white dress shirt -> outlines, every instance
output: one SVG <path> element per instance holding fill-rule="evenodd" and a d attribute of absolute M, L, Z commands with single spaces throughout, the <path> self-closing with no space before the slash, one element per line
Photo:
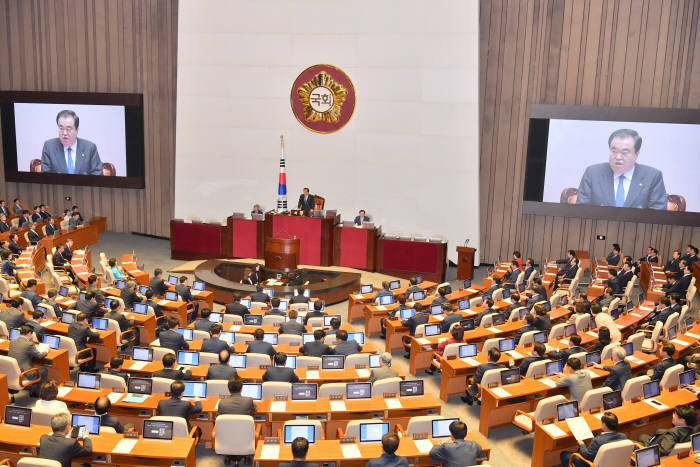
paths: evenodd
<path fill-rule="evenodd" d="M 625 199 L 626 200 L 631 184 L 631 180 L 635 169 L 633 165 L 631 170 L 623 174 L 614 174 L 614 195 L 616 196 L 618 188 L 620 176 L 624 176 L 625 178 L 623 184 Z"/>

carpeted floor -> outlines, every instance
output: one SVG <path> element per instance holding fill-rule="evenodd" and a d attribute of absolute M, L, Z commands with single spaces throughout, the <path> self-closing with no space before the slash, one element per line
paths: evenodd
<path fill-rule="evenodd" d="M 138 262 L 145 265 L 145 269 L 151 274 L 156 267 L 169 271 L 186 274 L 196 268 L 197 261 L 184 262 L 170 259 L 170 246 L 168 241 L 135 235 L 106 232 L 101 234 L 99 243 L 92 248 L 94 255 L 103 252 L 109 257 L 120 257 L 122 253 L 135 252 Z M 490 436 L 486 441 L 491 447 L 490 466 L 530 466 L 530 455 L 533 445 L 532 435 L 524 436 L 522 432 L 514 427 L 506 427 L 491 431 Z M 451 398 L 448 403 L 443 403 L 442 412 L 443 416 L 458 417 L 466 422 L 471 431 L 476 431 L 478 426 L 480 406 L 469 407 L 456 396 Z M 197 450 L 197 465 L 210 466 L 224 465 L 222 456 L 218 456 L 210 449 L 200 447 Z M 431 376 L 421 372 L 417 377 L 424 379 L 426 392 L 439 394 L 440 374 Z M 357 271 L 363 274 L 362 279 L 363 283 L 380 284 L 387 276 L 380 274 Z M 393 352 L 394 364 L 398 366 L 408 375 L 408 360 L 404 359 L 401 352 Z M 329 307 L 331 312 L 347 317 L 347 301 Z M 476 268 L 474 282 L 481 282 L 486 274 L 486 267 Z M 384 349 L 384 341 L 377 336 L 368 340 L 379 349 Z M 456 276 L 456 268 L 449 268 L 446 278 L 454 280 Z M 364 330 L 363 322 L 359 321 L 352 324 L 358 330 Z M 459 286 L 455 280 L 454 286 Z M 221 304 L 214 307 L 220 308 Z"/>

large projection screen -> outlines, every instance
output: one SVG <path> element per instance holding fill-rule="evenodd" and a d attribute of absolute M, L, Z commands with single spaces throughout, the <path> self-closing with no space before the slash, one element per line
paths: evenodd
<path fill-rule="evenodd" d="M 266 210 L 275 209 L 280 155 L 279 134 L 285 135 L 289 205 L 294 208 L 303 186 L 326 198 L 326 209 L 338 209 L 344 220 L 352 220 L 362 208 L 387 232 L 442 234 L 449 238 L 448 256 L 455 258 L 455 247 L 470 239 L 470 246 L 479 247 L 478 163 L 478 0 L 455 0 L 428 2 L 422 0 L 330 2 L 311 0 L 254 2 L 247 0 L 186 0 L 179 2 L 175 217 L 224 218 L 236 210 L 248 213 L 255 202 Z M 300 126 L 290 109 L 290 89 L 296 77 L 307 67 L 325 62 L 345 70 L 354 84 L 358 99 L 353 117 L 341 131 L 331 134 L 315 134 Z"/>

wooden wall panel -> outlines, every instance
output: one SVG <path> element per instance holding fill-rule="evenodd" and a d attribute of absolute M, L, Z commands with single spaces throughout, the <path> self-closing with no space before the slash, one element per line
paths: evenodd
<path fill-rule="evenodd" d="M 620 242 L 626 254 L 641 256 L 648 245 L 655 245 L 666 259 L 674 248 L 683 248 L 686 243 L 700 244 L 700 228 L 521 214 L 529 109 L 532 104 L 659 107 L 664 108 L 700 108 L 700 2 L 693 0 L 480 0 L 480 98 L 481 262 L 494 262 L 498 257 L 507 258 L 515 248 L 538 260 L 563 257 L 567 248 L 587 250 L 601 257 L 613 242 Z M 596 241 L 596 234 L 607 235 L 606 241 Z"/>
<path fill-rule="evenodd" d="M 0 0 L 0 90 L 112 92 L 141 93 L 144 97 L 145 155 L 145 189 L 96 188 L 15 183 L 4 183 L 4 166 L 0 165 L 0 196 L 6 199 L 21 198 L 26 206 L 43 202 L 61 210 L 66 204 L 78 204 L 84 214 L 106 216 L 109 220 L 108 229 L 122 232 L 139 232 L 164 236 L 169 236 L 169 222 L 174 210 L 175 122 L 177 33 L 177 0 Z M 72 196 L 72 202 L 64 202 L 64 196 Z"/>

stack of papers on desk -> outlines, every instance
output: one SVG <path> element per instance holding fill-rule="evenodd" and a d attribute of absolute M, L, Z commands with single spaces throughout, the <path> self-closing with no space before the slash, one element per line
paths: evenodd
<path fill-rule="evenodd" d="M 593 438 L 593 434 L 584 418 L 580 416 L 566 419 L 566 422 L 573 435 L 577 441 L 582 440 L 591 439 Z"/>
<path fill-rule="evenodd" d="M 620 324 L 617 323 L 615 324 L 618 329 L 623 329 L 626 327 Z"/>
<path fill-rule="evenodd" d="M 686 332 L 685 335 L 692 338 L 696 339 L 700 339 L 700 335 L 688 332 Z"/>
<path fill-rule="evenodd" d="M 587 369 L 583 370 L 585 371 L 593 378 L 595 378 L 599 376 L 597 372 L 592 371 L 592 369 Z"/>
<path fill-rule="evenodd" d="M 279 454 L 280 446 L 278 445 L 272 445 L 264 444 L 261 449 L 260 459 L 269 459 L 276 460 L 279 458 Z"/>
<path fill-rule="evenodd" d="M 498 397 L 502 398 L 511 397 L 512 395 L 506 390 L 501 387 L 494 387 L 496 388 L 491 388 L 491 391 Z"/>
<path fill-rule="evenodd" d="M 586 334 L 592 337 L 597 338 L 598 336 L 597 332 L 593 331 L 587 331 Z"/>
<path fill-rule="evenodd" d="M 554 424 L 548 424 L 546 425 L 542 425 L 542 429 L 548 433 L 548 434 L 554 438 L 557 438 L 562 437 L 567 435 L 567 433 Z"/>
<path fill-rule="evenodd" d="M 639 306 L 638 308 L 645 311 L 654 311 L 654 308 L 652 307 L 643 306 Z"/>
<path fill-rule="evenodd" d="M 123 400 L 123 402 L 136 403 L 141 403 L 145 401 L 146 399 L 150 397 L 150 395 L 144 394 L 133 394 L 129 393 Z"/>
<path fill-rule="evenodd" d="M 124 393 L 118 393 L 112 392 L 107 395 L 107 396 L 111 403 L 113 404 L 118 402 L 124 395 Z"/>
<path fill-rule="evenodd" d="M 645 361 L 634 356 L 628 356 L 624 358 L 626 360 L 633 363 L 638 364 L 643 364 L 644 362 Z"/>
<path fill-rule="evenodd" d="M 479 291 L 475 289 L 471 288 L 468 288 L 467 291 L 473 293 L 479 293 Z"/>
<path fill-rule="evenodd" d="M 58 392 L 57 397 L 60 398 L 64 397 L 70 392 L 73 390 L 73 387 L 61 386 L 59 387 L 58 388 Z"/>
<path fill-rule="evenodd" d="M 414 440 L 415 445 L 419 452 L 422 453 L 428 453 L 432 449 L 433 445 L 432 441 L 429 439 L 423 439 L 419 440 Z"/>
<path fill-rule="evenodd" d="M 241 327 L 241 325 L 232 325 L 229 330 L 231 332 L 236 332 L 240 331 Z"/>
<path fill-rule="evenodd" d="M 113 449 L 112 453 L 117 454 L 129 454 L 132 450 L 138 441 L 138 439 L 128 438 L 122 438 Z"/>
<path fill-rule="evenodd" d="M 634 312 L 633 312 L 628 313 L 632 316 L 639 318 L 643 317 L 642 316 L 641 314 Z"/>
<path fill-rule="evenodd" d="M 139 370 L 145 368 L 145 366 L 150 362 L 142 361 L 132 361 L 131 365 L 128 368 L 128 370 Z"/>
<path fill-rule="evenodd" d="M 525 358 L 523 355 L 518 352 L 514 350 L 510 350 L 512 351 L 506 351 L 505 353 L 509 356 L 515 359 L 518 358 L 522 359 Z"/>
<path fill-rule="evenodd" d="M 385 399 L 385 403 L 388 409 L 400 409 L 403 407 L 399 398 L 387 398 L 389 399 Z"/>
<path fill-rule="evenodd" d="M 344 401 L 342 400 L 332 400 L 331 402 L 330 400 L 330 405 L 331 411 L 346 411 L 347 409 Z"/>
<path fill-rule="evenodd" d="M 503 332 L 502 330 L 495 327 L 488 327 L 490 328 L 486 328 L 489 332 L 494 333 L 494 334 Z"/>
<path fill-rule="evenodd" d="M 467 358 L 461 358 L 461 360 L 471 366 L 479 366 L 480 364 L 478 361 L 473 358 L 469 357 L 465 357 Z"/>
<path fill-rule="evenodd" d="M 38 352 L 42 354 L 47 354 L 50 350 L 49 344 L 41 343 L 36 345 Z"/>
<path fill-rule="evenodd" d="M 272 401 L 270 404 L 270 411 L 273 412 L 285 412 L 286 410 L 286 401 Z"/>
<path fill-rule="evenodd" d="M 362 299 L 365 297 L 361 294 L 355 294 L 352 296 L 356 299 Z"/>
<path fill-rule="evenodd" d="M 669 407 L 655 399 L 651 398 L 653 399 L 644 399 L 644 402 L 651 406 L 652 407 L 658 410 L 665 410 L 669 409 Z"/>
<path fill-rule="evenodd" d="M 568 346 L 569 344 L 569 340 L 567 339 L 561 339 L 559 342 L 563 345 L 564 345 Z"/>
<path fill-rule="evenodd" d="M 47 320 L 42 322 L 39 324 L 43 327 L 47 327 L 55 323 L 57 321 L 51 320 Z"/>
<path fill-rule="evenodd" d="M 670 341 L 670 342 L 678 345 L 687 346 L 691 345 L 691 343 L 687 342 L 677 338 L 675 338 Z"/>
<path fill-rule="evenodd" d="M 435 315 L 432 317 L 439 321 L 441 321 L 446 317 L 443 315 Z"/>
<path fill-rule="evenodd" d="M 431 344 L 429 340 L 426 338 L 416 338 L 417 342 L 422 345 L 429 345 Z"/>
<path fill-rule="evenodd" d="M 367 378 L 370 376 L 370 372 L 369 369 L 364 368 L 360 368 L 355 370 L 359 378 Z"/>
<path fill-rule="evenodd" d="M 159 303 L 158 304 L 162 306 L 167 305 L 169 302 L 169 300 L 161 300 L 157 302 Z"/>
<path fill-rule="evenodd" d="M 317 370 L 307 370 L 306 373 L 306 379 L 319 379 L 320 377 L 319 371 Z"/>
<path fill-rule="evenodd" d="M 360 458 L 361 454 L 358 445 L 353 443 L 354 444 L 342 444 L 340 445 L 342 453 L 344 458 Z"/>
<path fill-rule="evenodd" d="M 544 384 L 551 388 L 555 388 L 556 386 L 556 382 L 550 378 L 543 378 L 545 379 L 540 379 L 539 381 Z"/>

